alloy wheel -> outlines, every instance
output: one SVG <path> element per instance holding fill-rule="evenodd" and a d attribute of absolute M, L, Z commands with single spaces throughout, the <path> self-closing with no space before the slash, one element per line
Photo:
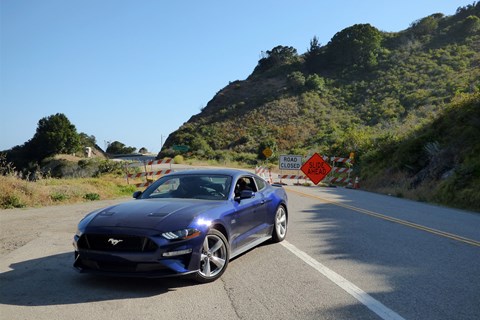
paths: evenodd
<path fill-rule="evenodd" d="M 214 278 L 223 271 L 226 266 L 227 261 L 228 257 L 227 254 L 227 250 L 225 242 L 218 236 L 214 234 L 208 234 L 205 239 L 203 244 L 203 248 L 201 254 L 201 264 L 199 272 L 203 277 L 208 278 Z"/>

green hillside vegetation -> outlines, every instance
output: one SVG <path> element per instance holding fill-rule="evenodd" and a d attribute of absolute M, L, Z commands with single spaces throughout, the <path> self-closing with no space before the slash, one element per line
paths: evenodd
<path fill-rule="evenodd" d="M 480 93 L 472 95 L 463 95 L 456 98 L 435 120 L 412 131 L 404 139 L 387 139 L 378 142 L 378 148 L 364 155 L 362 161 L 366 164 L 362 166 L 360 174 L 365 181 L 364 186 L 369 189 L 423 201 L 434 202 L 456 207 L 480 211 L 480 193 L 478 187 L 480 183 Z"/>
<path fill-rule="evenodd" d="M 480 143 L 478 115 L 479 111 L 480 71 L 480 2 L 458 9 L 455 15 L 434 14 L 414 22 L 406 30 L 399 32 L 383 32 L 368 24 L 357 24 L 335 34 L 328 44 L 322 46 L 314 36 L 306 53 L 298 54 L 295 48 L 281 45 L 265 52 L 250 76 L 244 81 L 234 81 L 218 92 L 202 111 L 169 136 L 159 157 L 173 156 L 179 152 L 172 149 L 172 145 L 188 145 L 190 150 L 187 156 L 208 159 L 241 161 L 254 165 L 265 160 L 261 152 L 267 146 L 274 150 L 274 156 L 268 161 L 274 164 L 280 154 L 297 154 L 308 156 L 315 152 L 331 156 L 347 156 L 351 151 L 356 153 L 355 174 L 360 176 L 364 188 L 407 197 L 480 210 L 480 202 L 475 187 L 479 183 Z"/>
<path fill-rule="evenodd" d="M 280 45 L 264 52 L 248 79 L 233 81 L 218 92 L 199 114 L 195 115 L 168 137 L 158 158 L 170 157 L 190 163 L 197 161 L 252 167 L 267 162 L 262 152 L 268 146 L 275 153 L 268 160 L 269 165 L 278 168 L 278 155 L 285 154 L 309 156 L 316 152 L 323 155 L 345 157 L 355 152 L 354 176 L 359 177 L 362 189 L 468 209 L 480 211 L 480 51 L 480 2 L 458 9 L 455 15 L 434 14 L 414 22 L 408 29 L 398 32 L 384 32 L 368 24 L 357 24 L 340 31 L 324 46 L 313 36 L 308 51 L 300 55 L 294 47 Z M 97 146 L 95 137 L 77 131 L 64 114 L 59 113 L 40 119 L 35 135 L 28 142 L 0 153 L 0 184 L 3 192 L 0 198 L 0 207 L 7 208 L 92 200 L 131 193 L 133 186 L 122 183 L 124 172 L 121 164 L 106 159 L 107 155 Z M 114 140 L 105 151 L 110 154 L 133 153 L 136 149 Z M 85 158 L 85 147 L 91 148 L 95 158 Z"/>

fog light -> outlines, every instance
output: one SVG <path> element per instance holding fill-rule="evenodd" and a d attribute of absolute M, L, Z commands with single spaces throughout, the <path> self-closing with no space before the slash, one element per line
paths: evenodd
<path fill-rule="evenodd" d="M 191 248 L 189 249 L 180 250 L 176 251 L 165 252 L 161 255 L 164 257 L 169 257 L 183 255 L 188 254 L 192 252 L 192 250 Z"/>

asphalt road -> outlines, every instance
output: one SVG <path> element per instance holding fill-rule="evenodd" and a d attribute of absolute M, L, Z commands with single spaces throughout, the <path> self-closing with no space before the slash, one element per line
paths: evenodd
<path fill-rule="evenodd" d="M 119 201 L 103 201 L 84 204 L 22 210 L 0 210 L 0 319 L 156 319 L 418 319 L 480 319 L 480 214 L 444 208 L 350 189 L 289 186 L 289 229 L 286 241 L 279 244 L 265 244 L 233 260 L 220 280 L 210 284 L 198 285 L 186 279 L 124 279 L 95 277 L 76 273 L 71 267 L 73 260 L 71 239 L 78 221 L 88 211 Z"/>

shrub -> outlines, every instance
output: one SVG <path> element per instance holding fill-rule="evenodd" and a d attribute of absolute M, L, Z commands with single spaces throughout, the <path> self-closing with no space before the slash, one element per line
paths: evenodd
<path fill-rule="evenodd" d="M 64 201 L 70 198 L 69 197 L 67 194 L 59 192 L 56 192 L 52 194 L 51 193 L 50 198 L 53 200 L 51 201 L 58 202 Z"/>
<path fill-rule="evenodd" d="M 22 208 L 26 207 L 26 204 L 21 201 L 16 195 L 6 195 L 1 198 L 0 207 L 7 209 L 12 208 Z"/>
<path fill-rule="evenodd" d="M 98 200 L 100 200 L 100 195 L 96 193 L 88 193 L 86 194 L 85 194 L 84 198 L 87 200 L 93 201 Z"/>
<path fill-rule="evenodd" d="M 118 162 L 110 160 L 100 160 L 99 163 L 97 176 L 100 174 L 108 173 L 112 173 L 121 175 L 124 173 L 124 169 L 121 162 Z"/>
<path fill-rule="evenodd" d="M 180 164 L 184 163 L 184 157 L 181 155 L 176 155 L 173 160 L 174 160 L 175 165 L 176 164 Z"/>
<path fill-rule="evenodd" d="M 15 167 L 13 163 L 7 160 L 6 155 L 5 153 L 0 153 L 0 175 L 6 176 L 7 175 L 15 175 Z"/>

